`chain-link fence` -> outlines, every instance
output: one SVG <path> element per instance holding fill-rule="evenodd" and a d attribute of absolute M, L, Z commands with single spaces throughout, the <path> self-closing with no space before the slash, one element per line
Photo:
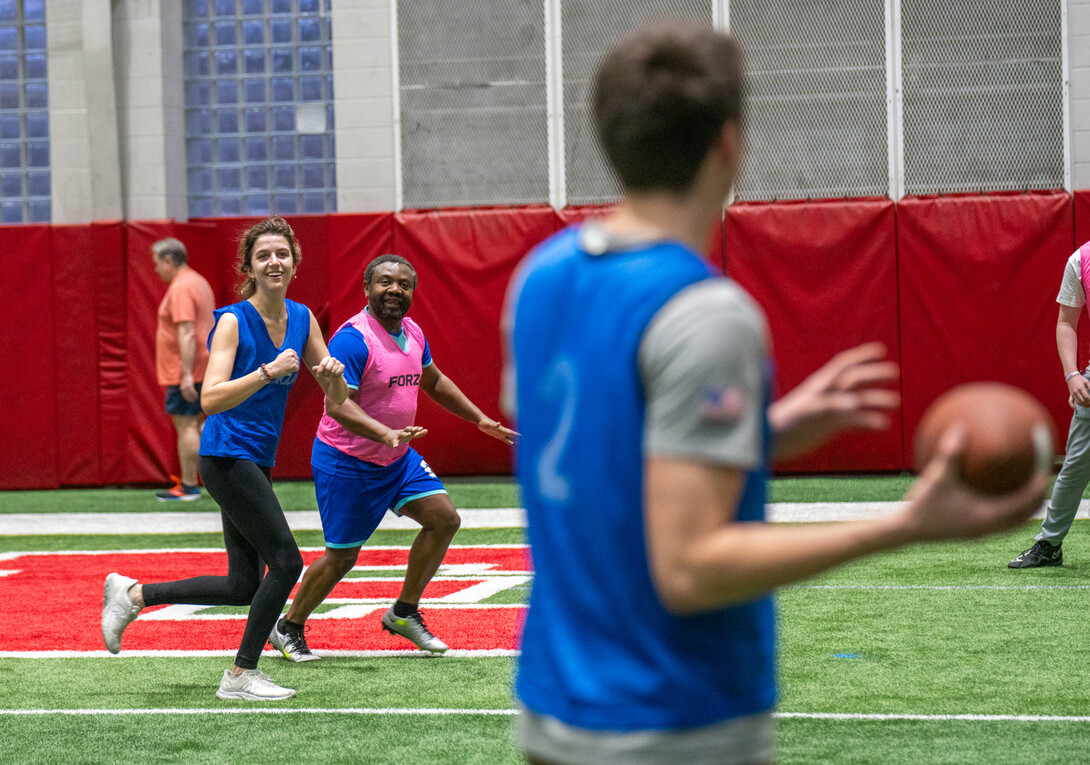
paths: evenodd
<path fill-rule="evenodd" d="M 399 0 L 397 5 L 403 206 L 412 207 L 538 203 L 549 200 L 544 7 L 542 0 L 507 0 L 499 4 L 474 0 Z"/>
<path fill-rule="evenodd" d="M 888 164 L 885 2 L 881 0 L 828 0 L 804 3 L 769 3 L 762 0 L 732 0 L 730 7 L 730 28 L 744 48 L 747 82 L 745 160 L 736 190 L 739 199 L 763 199 L 886 195 L 889 183 Z"/>
<path fill-rule="evenodd" d="M 628 0 L 621 2 L 603 2 L 599 0 L 561 0 L 564 136 L 566 199 L 569 204 L 591 204 L 615 200 L 621 192 L 597 142 L 589 102 L 593 80 L 600 59 L 618 39 L 642 23 L 656 18 L 671 17 L 712 24 L 712 7 L 709 0 Z"/>
<path fill-rule="evenodd" d="M 901 35 L 903 99 L 904 189 L 907 194 L 988 190 L 1060 188 L 1065 182 L 1061 0 L 901 0 Z"/>
<path fill-rule="evenodd" d="M 404 207 L 529 203 L 586 204 L 614 201 L 620 193 L 596 142 L 588 108 L 589 87 L 600 57 L 632 27 L 666 15 L 709 24 L 726 22 L 744 47 L 747 70 L 746 158 L 736 191 L 740 199 L 820 198 L 1062 187 L 1066 183 L 1062 0 L 814 0 L 804 3 L 773 3 L 761 0 L 512 0 L 486 4 L 473 0 L 397 0 L 402 197 Z M 716 18 L 715 6 L 728 9 L 727 19 Z"/>

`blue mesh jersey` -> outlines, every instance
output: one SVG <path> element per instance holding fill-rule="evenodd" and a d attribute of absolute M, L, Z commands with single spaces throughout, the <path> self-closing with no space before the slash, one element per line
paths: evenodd
<path fill-rule="evenodd" d="M 644 394 L 638 367 L 638 350 L 646 327 L 659 309 L 684 287 L 717 276 L 711 265 L 678 243 L 660 242 L 595 255 L 581 249 L 578 229 L 567 229 L 539 246 L 525 261 L 512 288 L 510 342 L 514 363 L 518 431 L 517 463 L 535 572 L 516 681 L 516 694 L 528 709 L 580 728 L 607 731 L 684 729 L 769 710 L 775 703 L 774 610 L 771 597 L 690 617 L 671 614 L 660 603 L 650 577 L 643 523 Z M 749 473 L 738 514 L 739 521 L 764 520 L 767 453 L 760 468 Z M 765 368 L 763 406 L 767 407 L 770 368 Z"/>
<path fill-rule="evenodd" d="M 296 372 L 272 381 L 237 406 L 223 412 L 209 416 L 203 428 L 199 453 L 205 456 L 224 456 L 250 460 L 264 467 L 273 467 L 283 422 L 288 394 L 298 376 Z M 274 345 L 262 318 L 252 304 L 245 300 L 214 311 L 217 328 L 222 315 L 229 312 L 235 315 L 239 325 L 239 340 L 230 379 L 236 379 L 254 371 L 263 363 L 270 363 L 282 352 L 290 348 L 297 352 L 301 361 L 310 330 L 310 311 L 305 305 L 287 299 L 287 330 L 284 343 L 278 347 Z M 207 338 L 210 349 L 215 330 Z"/>

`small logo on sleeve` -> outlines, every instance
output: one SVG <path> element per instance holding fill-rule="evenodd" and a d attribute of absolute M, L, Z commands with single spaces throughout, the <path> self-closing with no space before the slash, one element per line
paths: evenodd
<path fill-rule="evenodd" d="M 701 415 L 705 419 L 723 423 L 736 423 L 746 410 L 746 396 L 741 390 L 730 388 L 726 389 L 705 389 L 701 405 Z"/>

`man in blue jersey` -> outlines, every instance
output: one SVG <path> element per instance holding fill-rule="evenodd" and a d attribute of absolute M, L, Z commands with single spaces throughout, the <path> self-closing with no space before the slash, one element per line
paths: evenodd
<path fill-rule="evenodd" d="M 884 429 L 899 396 L 886 388 L 899 374 L 879 343 L 843 351 L 788 395 L 773 403 L 768 331 L 762 311 L 738 285 L 721 276 L 699 255 L 736 177 L 741 154 L 742 72 L 738 48 L 730 37 L 706 27 L 663 21 L 632 33 L 607 56 L 597 74 L 592 106 L 601 144 L 625 191 L 622 201 L 607 218 L 563 231 L 536 248 L 520 267 L 508 294 L 505 401 L 522 434 L 516 459 L 535 571 L 516 681 L 520 745 L 531 763 L 760 763 L 774 760 L 771 710 L 776 700 L 772 590 L 866 554 L 922 540 L 974 536 L 1020 524 L 1040 505 L 1046 481 L 1043 474 L 1009 497 L 987 498 L 970 495 L 955 480 L 952 464 L 965 435 L 951 430 L 900 512 L 874 521 L 813 526 L 776 526 L 763 524 L 769 460 L 805 452 L 848 428 Z"/>

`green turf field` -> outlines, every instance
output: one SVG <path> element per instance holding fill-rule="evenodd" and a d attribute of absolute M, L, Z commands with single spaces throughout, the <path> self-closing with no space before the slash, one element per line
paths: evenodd
<path fill-rule="evenodd" d="M 84 512 L 148 512 L 158 509 L 173 512 L 207 512 L 217 510 L 214 501 L 204 491 L 200 500 L 190 502 L 156 503 L 153 498 L 155 489 L 107 489 L 70 490 L 46 492 L 26 491 L 0 492 L 0 514 L 18 513 L 55 512 L 79 513 Z M 478 480 L 480 479 L 443 479 L 448 492 L 456 506 L 482 508 L 515 507 L 519 505 L 517 486 L 512 481 L 504 479 Z M 317 511 L 313 483 L 308 481 L 281 481 L 276 484 L 277 495 L 285 511 L 312 510 Z"/>
<path fill-rule="evenodd" d="M 777 740 L 780 763 L 975 763 L 1084 762 L 1090 759 L 1090 673 L 1086 635 L 1090 633 L 1090 524 L 1077 520 L 1065 546 L 1066 565 L 1058 569 L 1012 572 L 1004 564 L 1031 542 L 1036 523 L 1011 534 L 979 542 L 922 546 L 856 563 L 783 591 L 780 596 L 781 686 Z M 221 702 L 212 695 L 230 656 L 130 657 L 0 658 L 2 763 L 231 763 L 279 761 L 309 763 L 519 763 L 512 739 L 511 657 L 329 656 L 316 663 L 295 665 L 269 656 L 260 667 L 299 692 L 299 697 L 277 705 Z M 0 552 L 204 548 L 221 545 L 216 534 L 53 536 L 0 536 Z M 155 510 L 146 490 L 0 494 L 0 512 Z M 908 481 L 907 477 L 857 479 L 794 479 L 774 483 L 773 501 L 871 501 L 899 499 Z M 451 482 L 459 507 L 514 506 L 518 499 L 510 483 Z M 519 529 L 462 529 L 456 545 L 519 544 L 523 538 Z M 286 509 L 309 509 L 306 483 L 277 485 Z M 408 545 L 412 532 L 379 531 L 371 545 Z M 300 533 L 300 546 L 320 546 L 319 532 Z M 214 510 L 208 499 L 186 509 Z M 98 633 L 97 622 L 78 627 Z"/>

